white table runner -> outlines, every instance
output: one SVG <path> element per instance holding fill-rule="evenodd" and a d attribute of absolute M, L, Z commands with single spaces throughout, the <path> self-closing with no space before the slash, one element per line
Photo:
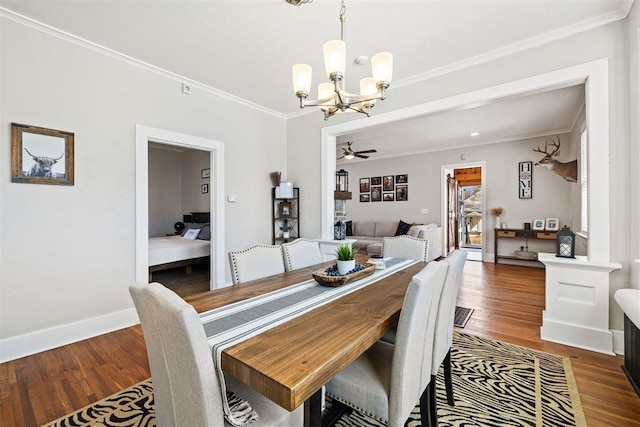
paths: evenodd
<path fill-rule="evenodd" d="M 224 349 L 232 346 L 343 296 L 353 292 L 418 262 L 417 261 L 391 258 L 387 262 L 387 269 L 375 270 L 372 275 L 336 288 L 323 286 L 312 279 L 275 291 L 214 309 L 200 314 L 201 319 L 219 376 L 225 416 L 228 422 L 235 426 L 241 426 L 257 418 L 257 414 L 246 405 L 242 404 L 230 408 L 226 393 L 226 388 L 221 363 L 221 356 Z"/>

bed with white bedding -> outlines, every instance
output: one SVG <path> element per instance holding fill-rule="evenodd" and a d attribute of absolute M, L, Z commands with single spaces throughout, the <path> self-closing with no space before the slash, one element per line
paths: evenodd
<path fill-rule="evenodd" d="M 149 279 L 151 282 L 151 273 L 158 271 L 179 267 L 185 267 L 187 275 L 191 273 L 191 266 L 197 264 L 204 263 L 208 263 L 210 259 L 210 234 L 209 213 L 199 213 L 197 217 L 192 212 L 193 217 L 205 222 L 187 223 L 182 234 L 159 237 L 149 237 L 149 255 L 148 259 L 149 267 Z M 191 238 L 187 237 L 191 234 Z"/>

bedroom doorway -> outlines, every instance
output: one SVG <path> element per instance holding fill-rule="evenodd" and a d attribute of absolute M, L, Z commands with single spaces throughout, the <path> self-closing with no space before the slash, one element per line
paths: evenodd
<path fill-rule="evenodd" d="M 150 143 L 154 143 L 208 152 L 211 175 L 208 187 L 211 235 L 210 246 L 210 268 L 209 275 L 210 279 L 209 288 L 216 289 L 225 285 L 225 241 L 224 226 L 225 222 L 224 213 L 224 143 L 208 139 L 140 125 L 136 125 L 136 282 L 149 283 L 149 169 L 148 148 Z"/>

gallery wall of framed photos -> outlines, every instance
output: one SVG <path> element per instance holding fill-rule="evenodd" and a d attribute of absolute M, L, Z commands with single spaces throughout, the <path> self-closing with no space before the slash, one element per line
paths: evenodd
<path fill-rule="evenodd" d="M 361 203 L 378 202 L 408 201 L 408 174 L 399 174 L 397 175 L 384 175 L 361 178 L 359 180 L 359 200 Z"/>

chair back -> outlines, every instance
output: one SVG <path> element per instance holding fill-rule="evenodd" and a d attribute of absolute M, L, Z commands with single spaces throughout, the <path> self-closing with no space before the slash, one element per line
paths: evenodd
<path fill-rule="evenodd" d="M 194 308 L 160 283 L 135 284 L 130 287 L 130 292 L 140 319 L 145 339 L 153 383 L 156 419 L 159 426 L 203 426 L 224 425 L 224 420 L 220 387 L 211 352 L 200 320 Z"/>
<path fill-rule="evenodd" d="M 291 242 L 282 244 L 282 248 L 284 256 L 285 270 L 289 271 L 302 268 L 322 262 L 322 258 L 318 241 L 300 238 L 299 238 Z"/>
<path fill-rule="evenodd" d="M 433 338 L 435 326 L 435 312 L 438 305 L 446 273 L 449 265 L 441 262 L 431 262 L 426 267 L 413 277 L 406 293 L 397 329 L 391 372 L 391 378 L 389 402 L 389 425 L 403 425 L 428 385 L 430 380 L 430 373 Z"/>
<path fill-rule="evenodd" d="M 229 251 L 229 257 L 233 283 L 237 284 L 285 272 L 283 254 L 281 245 L 269 245 L 257 244 L 240 251 Z"/>
<path fill-rule="evenodd" d="M 421 261 L 427 261 L 428 242 L 427 240 L 406 235 L 401 236 L 385 237 L 383 239 L 382 253 L 384 257 L 389 257 L 411 259 Z"/>
<path fill-rule="evenodd" d="M 445 279 L 444 286 L 437 313 L 433 351 L 432 369 L 431 370 L 432 375 L 437 375 L 439 367 L 442 363 L 452 345 L 455 311 L 456 304 L 460 282 L 466 258 L 466 254 L 464 251 L 456 250 L 441 262 L 448 263 L 449 267 Z"/>

